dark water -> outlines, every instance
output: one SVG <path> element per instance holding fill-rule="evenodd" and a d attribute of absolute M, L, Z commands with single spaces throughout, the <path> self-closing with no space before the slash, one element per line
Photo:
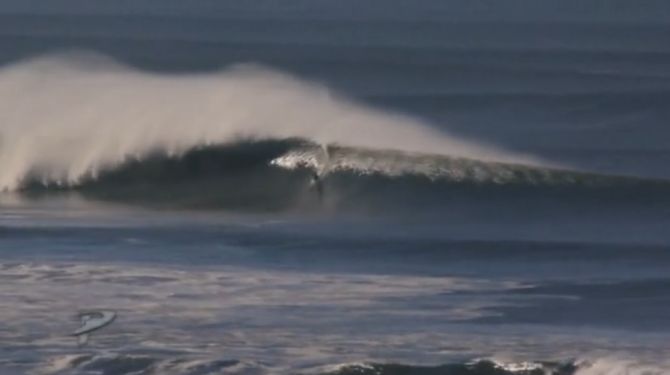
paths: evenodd
<path fill-rule="evenodd" d="M 48 163 L 29 170 L 11 190 L 0 195 L 0 373 L 5 374 L 567 374 L 669 374 L 670 258 L 670 145 L 668 100 L 670 96 L 670 7 L 663 2 L 578 1 L 386 1 L 197 2 L 147 1 L 108 3 L 70 0 L 45 3 L 9 1 L 0 5 L 0 60 L 9 67 L 21 66 L 25 58 L 74 49 L 93 50 L 115 58 L 150 74 L 187 79 L 238 63 L 262 64 L 324 85 L 366 107 L 410 115 L 452 135 L 541 158 L 537 165 L 459 157 L 448 150 L 421 153 L 338 144 L 324 146 L 306 136 L 214 143 L 207 140 L 177 155 L 154 149 L 140 157 L 133 155 L 110 167 L 88 171 L 73 184 L 49 175 Z M 20 139 L 24 119 L 8 109 L 0 122 L 0 148 L 18 151 L 0 153 L 0 184 L 35 153 L 51 151 L 28 143 L 49 138 L 40 132 Z M 115 309 L 119 318 L 80 348 L 68 334 L 78 328 L 77 311 Z M 0 97 L 37 96 L 42 88 L 15 83 L 0 71 Z M 81 120 L 66 108 L 43 121 Z"/>

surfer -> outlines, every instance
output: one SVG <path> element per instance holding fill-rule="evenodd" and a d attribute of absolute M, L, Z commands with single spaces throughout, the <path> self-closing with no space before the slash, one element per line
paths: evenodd
<path fill-rule="evenodd" d="M 330 155 L 328 145 L 321 145 L 322 159 L 319 164 L 317 157 L 317 163 L 315 169 L 312 173 L 310 181 L 310 186 L 316 191 L 319 201 L 322 201 L 324 192 L 324 188 L 322 179 L 322 175 L 325 175 L 327 173 L 330 166 Z"/>
<path fill-rule="evenodd" d="M 310 182 L 311 187 L 316 191 L 319 200 L 322 200 L 323 196 L 323 184 L 318 172 L 313 170 Z"/>

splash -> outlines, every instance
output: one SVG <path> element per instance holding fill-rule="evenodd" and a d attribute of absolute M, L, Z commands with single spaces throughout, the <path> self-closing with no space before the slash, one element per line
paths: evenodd
<path fill-rule="evenodd" d="M 319 84 L 303 81 L 284 73 L 253 65 L 238 65 L 216 73 L 176 75 L 165 75 L 142 72 L 98 54 L 75 53 L 53 55 L 20 62 L 3 68 L 0 74 L 0 190 L 16 190 L 28 179 L 59 185 L 72 185 L 83 179 L 94 178 L 102 172 L 132 159 L 139 159 L 158 151 L 177 156 L 193 149 L 248 139 L 280 139 L 296 137 L 319 143 L 421 152 L 500 162 L 528 164 L 539 163 L 535 159 L 456 138 L 412 117 L 366 107 L 341 97 Z"/>

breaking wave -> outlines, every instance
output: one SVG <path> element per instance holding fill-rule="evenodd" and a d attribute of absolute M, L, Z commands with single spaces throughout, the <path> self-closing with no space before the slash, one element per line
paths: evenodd
<path fill-rule="evenodd" d="M 656 199 L 667 201 L 669 182 L 609 176 L 557 169 L 537 159 L 458 139 L 409 116 L 368 108 L 342 98 L 322 86 L 260 67 L 245 65 L 210 74 L 160 75 L 135 70 L 103 56 L 92 54 L 74 54 L 43 57 L 5 67 L 0 72 L 0 190 L 21 192 L 27 195 L 74 192 L 90 198 L 169 207 L 247 209 L 386 209 L 399 207 L 441 207 L 459 202 L 477 202 L 562 199 L 568 197 L 572 201 L 612 199 L 621 202 Z"/>
<path fill-rule="evenodd" d="M 517 204 L 521 201 L 548 204 L 582 206 L 587 203 L 598 205 L 605 201 L 626 204 L 653 202 L 657 204 L 668 201 L 669 181 L 603 175 L 573 171 L 393 150 L 379 150 L 331 145 L 325 146 L 301 139 L 241 141 L 223 145 L 201 146 L 177 155 L 157 151 L 140 158 L 128 158 L 114 167 L 83 175 L 70 184 L 44 180 L 40 174 L 27 176 L 20 188 L 26 196 L 59 193 L 77 193 L 89 198 L 169 208 L 264 210 L 313 209 L 373 210 L 454 208 L 459 205 Z"/>
<path fill-rule="evenodd" d="M 349 363 L 321 366 L 307 369 L 275 368 L 268 364 L 235 360 L 218 360 L 179 358 L 157 358 L 146 355 L 113 354 L 99 355 L 83 354 L 79 355 L 69 355 L 53 358 L 41 367 L 37 373 L 46 375 L 102 373 L 107 374 L 177 374 L 181 375 L 198 374 L 288 374 L 311 375 L 397 375 L 404 374 L 427 375 L 622 375 L 664 375 L 670 373 L 670 368 L 662 364 L 651 365 L 637 362 L 603 358 L 594 361 L 586 360 L 577 360 L 561 362 L 546 361 L 505 362 L 492 359 L 480 359 L 435 366 L 427 366 L 403 364 L 365 363 Z"/>

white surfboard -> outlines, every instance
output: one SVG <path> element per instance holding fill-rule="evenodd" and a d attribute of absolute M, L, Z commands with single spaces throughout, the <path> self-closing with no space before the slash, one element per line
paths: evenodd
<path fill-rule="evenodd" d="M 71 335 L 77 337 L 79 345 L 84 345 L 87 343 L 89 334 L 110 324 L 115 320 L 117 314 L 113 311 L 93 311 L 89 312 L 85 312 L 78 314 L 82 325 Z"/>
<path fill-rule="evenodd" d="M 329 171 L 330 167 L 330 158 L 329 145 L 327 144 L 321 144 L 321 147 L 323 159 L 319 164 L 317 167 L 317 174 L 321 177 L 325 176 Z"/>

